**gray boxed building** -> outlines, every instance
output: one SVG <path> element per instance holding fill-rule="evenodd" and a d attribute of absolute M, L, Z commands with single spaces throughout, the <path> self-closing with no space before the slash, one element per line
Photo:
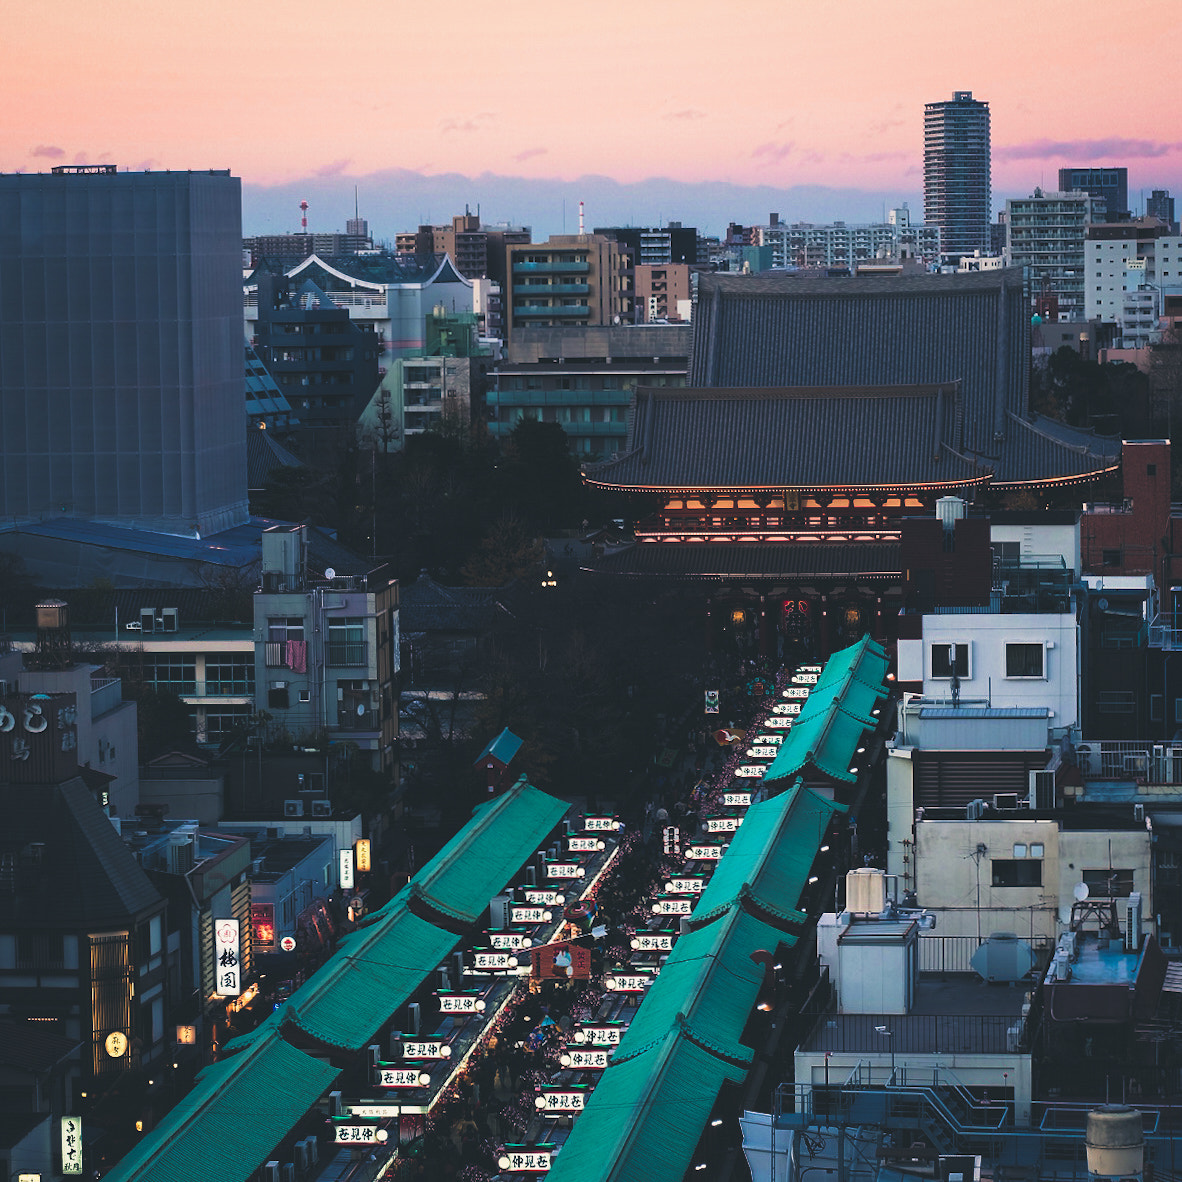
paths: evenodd
<path fill-rule="evenodd" d="M 247 516 L 242 347 L 240 182 L 227 171 L 119 173 L 113 166 L 56 167 L 50 174 L 0 174 L 0 514 L 11 519 L 86 518 L 197 537 L 245 523 Z"/>

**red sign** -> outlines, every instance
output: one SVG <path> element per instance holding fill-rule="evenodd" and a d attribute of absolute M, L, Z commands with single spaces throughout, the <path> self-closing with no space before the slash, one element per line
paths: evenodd
<path fill-rule="evenodd" d="M 591 951 L 584 946 L 564 941 L 560 941 L 531 950 L 531 974 L 534 978 L 562 980 L 575 979 L 589 979 L 591 975 Z"/>

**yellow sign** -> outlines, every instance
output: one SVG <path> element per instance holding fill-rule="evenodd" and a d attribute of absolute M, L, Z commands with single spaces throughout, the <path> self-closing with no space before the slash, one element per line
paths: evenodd
<path fill-rule="evenodd" d="M 196 1027 L 191 1025 L 178 1025 L 176 1028 L 176 1040 L 178 1044 L 187 1045 L 196 1045 Z"/>
<path fill-rule="evenodd" d="M 126 1053 L 128 1042 L 126 1035 L 120 1031 L 113 1031 L 107 1037 L 105 1041 L 105 1048 L 108 1055 L 113 1058 L 120 1058 Z"/>
<path fill-rule="evenodd" d="M 359 872 L 368 872 L 371 868 L 371 843 L 369 839 L 359 839 L 356 844 L 356 870 Z"/>

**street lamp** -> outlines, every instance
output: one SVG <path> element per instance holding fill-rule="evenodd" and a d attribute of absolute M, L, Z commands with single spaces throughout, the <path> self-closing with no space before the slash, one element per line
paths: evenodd
<path fill-rule="evenodd" d="M 888 1039 L 889 1043 L 891 1060 L 891 1074 L 889 1082 L 893 1084 L 895 1073 L 895 1050 L 893 1040 L 893 1033 L 889 1028 L 884 1025 L 876 1025 L 874 1029 L 876 1033 Z"/>

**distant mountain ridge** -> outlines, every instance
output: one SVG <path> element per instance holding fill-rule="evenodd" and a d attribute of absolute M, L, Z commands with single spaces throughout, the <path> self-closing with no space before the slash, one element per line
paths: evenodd
<path fill-rule="evenodd" d="M 767 225 L 772 211 L 784 222 L 874 222 L 884 220 L 886 209 L 908 202 L 914 220 L 922 220 L 922 195 L 917 192 L 888 195 L 855 189 L 807 185 L 784 188 L 713 182 L 687 182 L 658 177 L 625 184 L 604 176 L 588 175 L 573 180 L 533 179 L 488 173 L 470 177 L 457 173 L 430 175 L 404 169 L 389 169 L 363 176 L 317 175 L 277 185 L 243 184 L 243 223 L 245 235 L 297 232 L 300 227 L 300 200 L 308 200 L 308 229 L 313 232 L 344 230 L 346 220 L 354 216 L 354 186 L 360 215 L 367 220 L 375 240 L 393 240 L 395 234 L 425 224 L 441 224 L 468 207 L 488 225 L 504 222 L 532 227 L 535 242 L 554 234 L 578 232 L 578 202 L 585 202 L 585 229 L 608 225 L 656 226 L 675 219 L 710 236 L 722 236 L 728 223 Z"/>

